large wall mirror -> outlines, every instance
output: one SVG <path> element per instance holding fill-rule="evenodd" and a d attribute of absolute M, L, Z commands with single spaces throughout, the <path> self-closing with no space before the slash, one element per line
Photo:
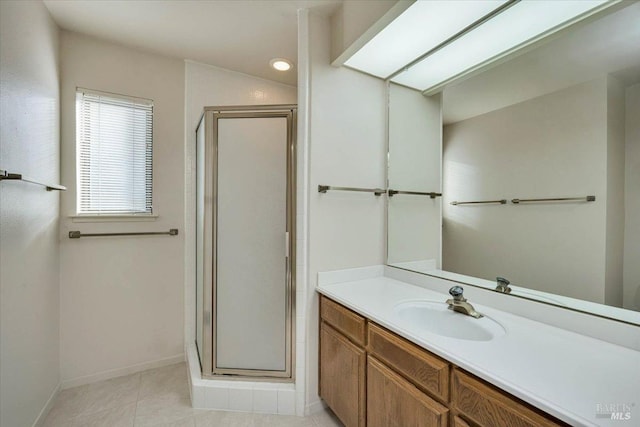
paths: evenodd
<path fill-rule="evenodd" d="M 431 95 L 389 82 L 389 150 L 388 183 L 390 191 L 388 202 L 388 265 L 495 290 L 498 276 L 510 280 L 510 294 L 640 325 L 640 2 L 632 4 L 604 14 L 544 40 L 533 48 Z"/>

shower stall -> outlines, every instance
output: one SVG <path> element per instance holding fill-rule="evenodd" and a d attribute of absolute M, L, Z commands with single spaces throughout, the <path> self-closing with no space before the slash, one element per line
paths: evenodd
<path fill-rule="evenodd" d="M 295 192 L 296 105 L 272 105 L 264 106 L 206 107 L 196 132 L 196 342 L 203 377 L 214 377 L 221 375 L 293 379 L 295 267 Z"/>

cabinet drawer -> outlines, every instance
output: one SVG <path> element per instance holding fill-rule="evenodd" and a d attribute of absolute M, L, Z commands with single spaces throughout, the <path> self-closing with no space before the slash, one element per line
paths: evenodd
<path fill-rule="evenodd" d="M 365 427 L 365 383 L 366 355 L 363 349 L 359 348 L 330 326 L 321 321 L 320 336 L 320 396 L 347 427 Z"/>
<path fill-rule="evenodd" d="M 448 409 L 419 390 L 412 384 L 369 355 L 367 362 L 367 427 L 447 427 Z"/>
<path fill-rule="evenodd" d="M 355 343 L 361 346 L 365 346 L 365 327 L 366 325 L 365 318 L 359 315 L 331 300 L 321 295 L 320 302 L 320 312 L 321 318 L 350 339 Z"/>
<path fill-rule="evenodd" d="M 494 427 L 504 426 L 513 427 L 533 427 L 564 426 L 565 424 L 548 416 L 543 415 L 526 404 L 490 385 L 454 367 L 452 377 L 452 411 L 463 413 L 467 418 L 481 426 Z"/>
<path fill-rule="evenodd" d="M 375 324 L 369 323 L 368 332 L 368 352 L 381 360 L 414 383 L 417 387 L 432 395 L 444 403 L 448 403 L 449 393 L 449 376 L 450 368 L 448 363 L 418 346 L 383 329 Z"/>

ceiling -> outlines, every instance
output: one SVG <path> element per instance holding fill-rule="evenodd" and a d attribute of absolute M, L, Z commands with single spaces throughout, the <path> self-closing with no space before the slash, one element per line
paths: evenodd
<path fill-rule="evenodd" d="M 443 123 L 448 124 L 483 114 L 578 84 L 611 74 L 620 79 L 625 86 L 640 82 L 640 3 L 629 3 L 629 6 L 556 37 L 536 49 L 526 53 L 445 89 L 443 97 Z"/>
<path fill-rule="evenodd" d="M 117 43 L 169 56 L 196 61 L 291 85 L 297 85 L 297 12 L 298 8 L 313 9 L 317 14 L 330 15 L 343 0 L 164 0 L 43 0 L 55 21 L 63 29 L 78 32 Z M 269 65 L 269 60 L 276 57 L 285 58 L 295 63 L 293 69 L 287 72 L 274 71 Z"/>
<path fill-rule="evenodd" d="M 297 85 L 297 10 L 301 8 L 311 9 L 318 14 L 331 15 L 344 0 L 67 0 L 43 0 L 60 28 L 89 35 L 121 44 L 169 56 L 196 61 L 291 85 Z M 452 123 L 492 111 L 604 75 L 611 72 L 626 70 L 625 78 L 640 79 L 640 10 L 639 2 L 552 40 L 539 48 L 447 88 L 444 92 L 443 118 L 445 123 Z M 269 60 L 276 57 L 287 58 L 295 64 L 289 72 L 276 72 L 269 65 Z"/>

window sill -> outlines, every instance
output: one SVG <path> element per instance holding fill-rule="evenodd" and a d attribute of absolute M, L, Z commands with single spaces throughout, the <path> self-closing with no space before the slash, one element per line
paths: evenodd
<path fill-rule="evenodd" d="M 106 215 L 72 215 L 68 217 L 75 223 L 91 223 L 124 222 L 140 222 L 155 221 L 158 219 L 158 215 Z"/>

